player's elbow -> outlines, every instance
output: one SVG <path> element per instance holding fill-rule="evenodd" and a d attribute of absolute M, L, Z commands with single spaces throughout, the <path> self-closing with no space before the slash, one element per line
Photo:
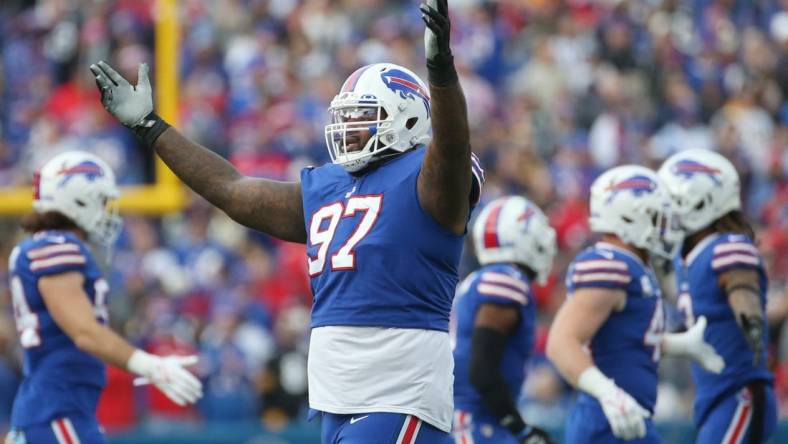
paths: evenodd
<path fill-rule="evenodd" d="M 563 347 L 561 345 L 561 337 L 552 330 L 549 333 L 546 346 L 546 354 L 548 358 L 551 362 L 556 362 Z"/>

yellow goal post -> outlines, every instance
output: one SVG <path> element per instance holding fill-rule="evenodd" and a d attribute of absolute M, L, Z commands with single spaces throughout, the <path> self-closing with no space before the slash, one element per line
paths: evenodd
<path fill-rule="evenodd" d="M 155 22 L 155 84 L 157 113 L 171 125 L 177 126 L 178 108 L 178 77 L 180 32 L 177 9 L 177 0 L 156 0 L 154 16 Z M 119 204 L 121 212 L 128 214 L 161 215 L 182 209 L 185 203 L 185 193 L 182 185 L 174 174 L 159 157 L 154 155 L 155 168 L 153 184 L 128 186 L 123 187 Z M 26 214 L 32 208 L 32 187 L 19 186 L 0 188 L 0 215 L 9 216 L 16 216 Z"/>

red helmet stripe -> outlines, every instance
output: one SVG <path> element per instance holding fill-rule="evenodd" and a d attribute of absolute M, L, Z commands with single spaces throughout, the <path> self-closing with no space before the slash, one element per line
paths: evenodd
<path fill-rule="evenodd" d="M 360 68 L 355 71 L 351 75 L 342 86 L 341 93 L 349 92 L 353 91 L 358 81 L 361 76 L 369 67 L 369 65 Z"/>
<path fill-rule="evenodd" d="M 39 200 L 40 198 L 40 171 L 35 171 L 33 176 L 33 180 L 32 184 L 33 188 L 33 199 L 35 200 Z"/>
<path fill-rule="evenodd" d="M 500 246 L 497 228 L 499 217 L 503 206 L 505 202 L 505 199 L 501 199 L 493 204 L 494 206 L 491 210 L 485 223 L 484 236 L 484 248 L 496 248 Z"/>

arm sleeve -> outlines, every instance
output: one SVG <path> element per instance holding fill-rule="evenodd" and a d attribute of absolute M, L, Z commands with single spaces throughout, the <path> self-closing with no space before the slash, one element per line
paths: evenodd
<path fill-rule="evenodd" d="M 519 433 L 525 426 L 504 378 L 500 371 L 500 367 L 504 352 L 506 341 L 506 336 L 500 332 L 486 327 L 476 327 L 472 335 L 472 344 L 469 374 L 471 383 L 479 393 L 484 403 L 493 414 L 499 419 L 500 423 L 508 428 L 514 433 Z"/>

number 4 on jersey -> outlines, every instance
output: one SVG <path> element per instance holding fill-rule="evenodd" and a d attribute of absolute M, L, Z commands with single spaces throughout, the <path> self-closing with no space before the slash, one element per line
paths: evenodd
<path fill-rule="evenodd" d="M 355 254 L 353 249 L 369 232 L 372 228 L 379 215 L 383 196 L 379 195 L 353 196 L 345 204 L 338 202 L 322 207 L 312 215 L 310 223 L 310 233 L 309 240 L 311 245 L 318 246 L 317 257 L 308 256 L 309 275 L 313 277 L 322 273 L 326 265 L 327 252 L 336 232 L 337 227 L 342 218 L 352 217 L 359 212 L 364 212 L 363 217 L 350 236 L 330 259 L 332 270 L 351 270 L 355 268 Z"/>

